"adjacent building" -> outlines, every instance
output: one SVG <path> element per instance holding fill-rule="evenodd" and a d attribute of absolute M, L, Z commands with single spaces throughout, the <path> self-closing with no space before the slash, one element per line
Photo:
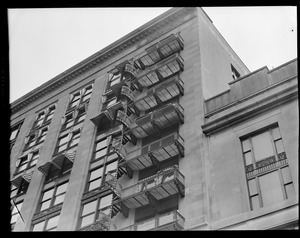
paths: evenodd
<path fill-rule="evenodd" d="M 201 8 L 173 8 L 74 66 L 12 103 L 10 150 L 11 198 L 12 210 L 11 225 L 13 231 L 40 231 L 169 230 L 270 229 L 298 229 L 298 112 L 297 59 L 271 70 L 264 67 L 253 72 L 248 69 L 213 25 L 211 20 Z"/>

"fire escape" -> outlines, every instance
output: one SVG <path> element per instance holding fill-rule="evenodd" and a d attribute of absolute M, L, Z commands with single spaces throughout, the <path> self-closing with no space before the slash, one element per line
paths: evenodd
<path fill-rule="evenodd" d="M 98 133 L 109 131 L 111 148 L 118 156 L 117 173 L 107 175 L 103 190 L 110 190 L 113 194 L 110 214 L 101 216 L 97 221 L 84 230 L 116 230 L 112 221 L 113 217 L 120 213 L 127 217 L 130 209 L 135 209 L 150 204 L 156 209 L 161 199 L 177 194 L 184 198 L 185 187 L 184 182 L 184 176 L 176 165 L 163 169 L 159 168 L 162 162 L 175 156 L 184 157 L 184 140 L 178 131 L 161 137 L 161 132 L 170 127 L 184 123 L 184 110 L 177 99 L 174 103 L 172 99 L 182 96 L 184 92 L 184 85 L 178 74 L 184 69 L 183 61 L 178 52 L 183 49 L 183 41 L 180 35 L 172 35 L 146 49 L 146 55 L 134 60 L 127 60 L 116 66 L 109 76 L 108 86 L 102 97 L 103 106 L 101 112 L 90 120 L 97 126 Z M 184 217 L 177 211 L 173 211 L 150 220 L 153 225 L 152 230 L 167 229 L 184 229 Z M 125 174 L 131 179 L 134 172 L 151 166 L 155 166 L 157 173 L 127 188 L 122 188 L 119 183 L 119 178 Z M 139 140 L 153 135 L 157 136 L 158 140 L 139 148 L 127 152 L 125 148 L 127 143 L 132 146 L 136 145 Z M 135 224 L 122 230 L 141 230 L 142 224 Z"/>

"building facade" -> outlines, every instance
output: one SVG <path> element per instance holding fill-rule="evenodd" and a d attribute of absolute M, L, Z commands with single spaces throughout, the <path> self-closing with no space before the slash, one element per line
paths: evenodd
<path fill-rule="evenodd" d="M 10 165 L 12 214 L 11 223 L 12 231 L 25 231 L 160 230 L 275 229 L 298 227 L 298 112 L 297 61 L 293 60 L 275 69 L 269 70 L 265 67 L 251 73 L 214 26 L 209 18 L 201 8 L 173 8 L 96 53 L 12 103 L 11 128 L 11 161 Z"/>

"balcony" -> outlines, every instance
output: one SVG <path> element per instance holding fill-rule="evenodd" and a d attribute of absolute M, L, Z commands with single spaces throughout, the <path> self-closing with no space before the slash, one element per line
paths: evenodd
<path fill-rule="evenodd" d="M 127 165 L 130 169 L 134 171 L 141 170 L 147 167 L 161 163 L 163 161 L 178 155 L 182 157 L 184 156 L 184 140 L 178 133 L 174 133 L 158 140 L 152 143 L 129 153 L 127 153 L 126 162 L 120 164 L 121 167 Z"/>
<path fill-rule="evenodd" d="M 139 89 L 145 88 L 151 86 L 155 84 L 163 81 L 177 73 L 184 70 L 183 69 L 184 67 L 183 60 L 179 55 L 177 52 L 176 54 L 172 55 L 158 63 L 152 66 L 147 69 L 142 71 L 138 74 L 136 79 L 132 81 Z"/>
<path fill-rule="evenodd" d="M 22 185 L 23 181 L 24 181 L 24 182 L 29 184 L 31 180 L 32 175 L 34 171 L 35 170 L 30 170 L 32 171 L 27 171 L 23 173 L 18 175 L 11 179 L 11 183 L 18 188 Z"/>
<path fill-rule="evenodd" d="M 176 103 L 167 104 L 160 108 L 152 112 L 141 117 L 137 118 L 135 122 L 131 124 L 130 131 L 136 138 L 144 138 L 150 135 L 155 134 L 159 134 L 161 130 L 176 124 L 184 122 L 184 110 L 180 104 Z"/>
<path fill-rule="evenodd" d="M 160 84 L 156 87 L 152 88 L 149 90 L 138 99 L 134 101 L 134 102 L 132 106 L 128 106 L 133 108 L 133 105 L 140 111 L 145 111 L 157 106 L 158 105 L 164 103 L 169 100 L 179 95 L 183 96 L 184 92 L 184 83 L 177 75 L 173 77 Z M 134 110 L 134 108 L 131 109 Z"/>
<path fill-rule="evenodd" d="M 126 127 L 129 128 L 131 124 L 131 121 L 129 117 L 124 111 L 119 110 L 117 113 L 116 120 L 117 121 L 121 123 Z"/>
<path fill-rule="evenodd" d="M 119 230 L 122 231 L 140 231 L 153 230 L 151 231 L 158 230 L 167 230 L 171 231 L 182 230 L 184 229 L 184 225 L 185 219 L 178 211 L 172 211 L 165 214 L 159 215 L 155 217 L 146 220 L 121 229 Z"/>
<path fill-rule="evenodd" d="M 145 50 L 148 54 L 144 56 L 137 60 L 135 63 L 139 68 L 144 70 L 146 66 L 150 66 L 169 56 L 177 52 L 184 49 L 183 40 L 179 35 L 176 36 L 172 34 L 173 35 L 171 35 L 165 39 L 164 39 L 150 47 L 149 47 Z"/>
<path fill-rule="evenodd" d="M 130 102 L 134 100 L 134 95 L 133 91 L 128 87 L 130 86 L 125 85 L 124 84 L 121 88 L 120 96 L 122 97 L 123 96 L 127 98 L 128 101 L 129 99 L 129 103 Z"/>
<path fill-rule="evenodd" d="M 75 158 L 76 152 L 77 151 L 67 151 L 69 152 L 62 153 L 56 156 L 50 161 L 49 161 L 42 165 L 38 167 L 38 170 L 41 172 L 46 176 L 47 176 L 51 168 L 51 167 L 58 171 L 62 170 L 63 169 L 63 165 L 70 164 L 74 165 L 73 164 Z"/>
<path fill-rule="evenodd" d="M 127 77 L 133 79 L 134 77 L 135 79 L 137 74 L 136 70 L 133 65 L 132 65 L 128 63 L 126 65 L 125 63 L 124 71 L 124 75 L 127 79 Z"/>
<path fill-rule="evenodd" d="M 127 102 L 122 101 L 118 101 L 112 104 L 106 105 L 108 106 L 104 109 L 102 110 L 106 110 L 108 111 L 110 116 L 112 117 L 110 118 L 114 118 L 114 116 L 117 110 L 121 109 L 125 109 L 125 103 Z"/>
<path fill-rule="evenodd" d="M 184 177 L 179 171 L 178 166 L 173 166 L 166 169 L 160 171 L 156 174 L 143 180 L 132 186 L 123 189 L 121 195 L 121 199 L 117 200 L 116 203 L 120 203 L 129 209 L 135 209 L 139 207 L 144 206 L 148 204 L 156 204 L 162 199 L 179 193 L 183 197 L 185 192 Z"/>
<path fill-rule="evenodd" d="M 106 110 L 99 113 L 99 114 L 90 119 L 95 125 L 96 126 L 101 129 L 101 128 L 104 129 L 109 127 L 112 121 L 113 120 L 111 115 L 110 115 L 109 111 Z"/>

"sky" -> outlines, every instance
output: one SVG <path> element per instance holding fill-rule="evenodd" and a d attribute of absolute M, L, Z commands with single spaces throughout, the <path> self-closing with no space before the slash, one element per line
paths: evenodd
<path fill-rule="evenodd" d="M 56 8 L 35 9 L 8 9 L 9 48 L 10 98 L 10 103 L 21 97 L 47 81 L 134 30 L 171 8 Z M 271 69 L 297 57 L 297 26 L 296 7 L 285 6 L 283 7 L 204 7 L 203 9 L 211 19 L 216 27 L 251 72 L 265 66 Z"/>

